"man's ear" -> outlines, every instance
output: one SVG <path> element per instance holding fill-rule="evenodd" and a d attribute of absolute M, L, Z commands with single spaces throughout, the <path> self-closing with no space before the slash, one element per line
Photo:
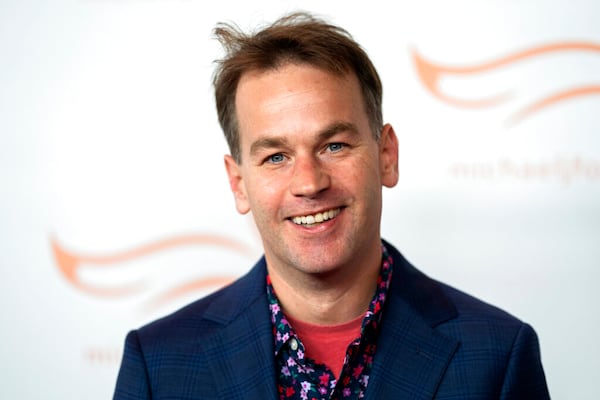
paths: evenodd
<path fill-rule="evenodd" d="M 385 124 L 382 130 L 379 143 L 381 180 L 383 185 L 390 188 L 395 186 L 399 179 L 399 170 L 398 166 L 399 150 L 398 140 L 393 128 L 390 124 Z"/>
<path fill-rule="evenodd" d="M 231 155 L 225 155 L 224 160 L 227 173 L 231 190 L 234 195 L 237 211 L 241 214 L 245 214 L 250 211 L 250 207 L 246 190 L 239 166 Z"/>

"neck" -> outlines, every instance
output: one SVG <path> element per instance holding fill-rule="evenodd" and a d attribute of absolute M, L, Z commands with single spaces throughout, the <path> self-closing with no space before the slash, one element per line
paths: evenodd
<path fill-rule="evenodd" d="M 374 294 L 381 265 L 381 252 L 378 244 L 377 250 L 366 260 L 353 266 L 341 267 L 328 274 L 295 274 L 285 273 L 279 268 L 270 265 L 267 259 L 267 266 L 272 284 L 278 299 L 285 313 L 295 319 L 314 324 L 323 325 L 332 325 L 341 324 L 352 320 L 365 313 Z"/>

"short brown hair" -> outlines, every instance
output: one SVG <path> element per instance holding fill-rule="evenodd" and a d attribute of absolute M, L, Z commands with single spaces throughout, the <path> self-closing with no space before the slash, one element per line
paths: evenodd
<path fill-rule="evenodd" d="M 307 13 L 294 13 L 283 17 L 255 33 L 246 34 L 233 24 L 220 23 L 214 30 L 214 34 L 226 51 L 226 56 L 218 61 L 213 80 L 218 117 L 232 155 L 236 162 L 241 163 L 241 152 L 235 106 L 236 90 L 241 77 L 246 71 L 264 71 L 274 69 L 286 63 L 303 63 L 320 68 L 339 76 L 352 72 L 357 76 L 365 103 L 366 110 L 374 136 L 378 140 L 383 125 L 382 112 L 382 85 L 377 71 L 366 53 L 347 31 L 337 26 L 332 25 Z"/>

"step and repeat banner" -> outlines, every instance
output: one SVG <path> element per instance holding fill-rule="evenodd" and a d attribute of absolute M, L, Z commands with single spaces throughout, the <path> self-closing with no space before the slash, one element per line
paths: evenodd
<path fill-rule="evenodd" d="M 592 1 L 426 1 L 372 2 L 313 1 L 87 0 L 33 1 L 4 0 L 0 5 L 0 206 L 1 319 L 0 354 L 2 362 L 1 399 L 102 399 L 111 398 L 126 333 L 211 292 L 246 272 L 261 255 L 261 243 L 250 217 L 237 215 L 222 161 L 227 148 L 217 122 L 211 85 L 214 62 L 222 53 L 211 32 L 217 22 L 230 21 L 249 29 L 297 9 L 312 11 L 348 29 L 370 54 L 384 81 L 384 120 L 393 124 L 400 140 L 400 184 L 384 192 L 383 234 L 424 272 L 492 303 L 531 323 L 538 332 L 551 395 L 558 399 L 600 399 L 600 293 L 600 3 Z"/>

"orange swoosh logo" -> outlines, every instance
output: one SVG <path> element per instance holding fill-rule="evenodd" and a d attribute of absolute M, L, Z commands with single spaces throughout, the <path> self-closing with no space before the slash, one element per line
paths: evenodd
<path fill-rule="evenodd" d="M 491 61 L 469 66 L 449 66 L 435 63 L 427 60 L 413 49 L 412 56 L 419 78 L 427 90 L 438 99 L 454 106 L 468 108 L 479 108 L 495 106 L 506 102 L 515 96 L 514 92 L 506 91 L 475 99 L 467 99 L 449 95 L 443 92 L 440 82 L 445 77 L 469 77 L 506 68 L 521 62 L 551 53 L 580 52 L 600 53 L 600 44 L 584 42 L 562 42 L 531 48 Z M 507 121 L 508 125 L 513 125 L 548 107 L 572 98 L 600 94 L 600 85 L 591 84 L 578 87 L 573 87 L 537 100 L 520 108 L 510 116 Z"/>
<path fill-rule="evenodd" d="M 91 295 L 107 297 L 116 297 L 136 294 L 144 290 L 145 286 L 143 279 L 138 279 L 131 283 L 116 285 L 104 285 L 85 282 L 81 275 L 82 271 L 86 268 L 101 269 L 108 270 L 117 267 L 121 264 L 169 250 L 186 246 L 205 246 L 222 249 L 239 255 L 251 257 L 253 253 L 248 247 L 239 242 L 223 236 L 203 234 L 191 234 L 167 238 L 149 243 L 127 250 L 111 254 L 97 255 L 83 254 L 68 250 L 52 236 L 50 241 L 56 264 L 63 277 L 74 287 Z M 219 275 L 211 277 L 191 280 L 172 288 L 168 289 L 148 302 L 149 309 L 188 293 L 211 287 L 218 287 L 230 283 L 235 277 L 228 275 Z"/>

